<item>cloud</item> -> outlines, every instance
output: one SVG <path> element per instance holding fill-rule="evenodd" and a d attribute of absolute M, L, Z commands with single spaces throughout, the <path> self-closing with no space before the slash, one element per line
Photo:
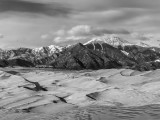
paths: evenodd
<path fill-rule="evenodd" d="M 132 37 L 138 40 L 145 41 L 149 41 L 153 39 L 154 37 L 154 35 L 152 34 L 144 34 L 135 32 L 131 34 L 131 38 Z"/>
<path fill-rule="evenodd" d="M 159 26 L 160 24 L 160 0 L 150 1 L 152 0 L 89 0 L 0 0 L 0 33 L 2 33 L 6 36 L 1 40 L 9 46 L 21 47 L 22 46 L 33 46 L 37 47 L 40 46 L 44 46 L 52 44 L 60 45 L 65 42 L 68 44 L 72 44 L 73 42 L 77 42 L 85 40 L 97 36 L 102 36 L 105 34 L 122 34 L 125 36 L 124 39 L 132 41 L 136 41 L 136 39 L 140 39 L 144 42 L 149 41 L 149 37 L 140 33 L 145 33 L 146 34 L 151 33 L 155 35 L 156 33 L 159 34 L 160 30 Z M 140 32 L 139 35 L 131 36 L 132 31 Z M 57 31 L 51 33 L 48 31 Z M 16 42 L 17 40 L 21 40 L 21 42 Z"/>
<path fill-rule="evenodd" d="M 160 3 L 160 1 L 159 0 L 155 0 L 154 2 L 150 0 L 61 0 L 62 2 L 70 4 L 76 9 L 84 11 L 100 11 L 118 8 L 140 8 L 155 9 L 159 9 Z"/>
<path fill-rule="evenodd" d="M 75 40 L 84 40 L 88 38 L 84 36 L 70 36 L 65 39 L 69 41 L 72 40 L 70 41 Z"/>
<path fill-rule="evenodd" d="M 4 35 L 2 34 L 0 34 L 0 39 L 4 38 Z"/>
<path fill-rule="evenodd" d="M 74 43 L 78 42 L 82 42 L 82 43 L 87 41 L 93 38 L 98 36 L 100 37 L 106 35 L 111 35 L 115 34 L 117 36 L 121 37 L 122 39 L 126 39 L 128 40 L 131 42 L 135 42 L 135 43 L 143 41 L 144 42 L 146 42 L 150 44 L 153 44 L 154 42 L 154 40 L 158 39 L 154 36 L 158 36 L 155 34 L 147 33 L 139 32 L 141 33 L 135 32 L 131 32 L 125 29 L 117 29 L 113 30 L 113 29 L 110 30 L 105 28 L 99 27 L 94 27 L 87 25 L 77 25 L 68 30 L 59 30 L 56 32 L 54 34 L 53 42 L 60 44 L 62 43 L 66 43 L 70 42 L 71 44 Z"/>
<path fill-rule="evenodd" d="M 81 41 L 87 39 L 87 37 L 81 36 L 82 37 L 78 36 L 74 36 L 64 37 L 58 37 L 60 36 L 54 38 L 54 42 L 58 43 L 72 41 Z"/>
<path fill-rule="evenodd" d="M 158 10 L 159 7 L 158 6 L 160 5 L 160 1 L 156 0 L 156 2 L 151 1 L 149 0 L 106 0 L 106 4 L 108 1 L 110 1 L 109 4 L 110 6 L 118 8 L 117 7 L 135 8 L 152 8 L 156 9 L 157 8 Z"/>
<path fill-rule="evenodd" d="M 92 27 L 88 25 L 79 25 L 75 26 L 68 30 L 57 30 L 59 31 L 55 32 L 53 38 L 54 36 L 54 40 L 53 41 L 57 43 L 69 41 L 78 41 L 87 39 L 93 37 L 98 36 L 102 36 L 106 34 L 130 34 L 130 32 L 124 29 L 121 29 L 111 30 L 99 27 Z"/>
<path fill-rule="evenodd" d="M 41 35 L 41 39 L 45 39 L 44 40 L 49 38 L 49 35 L 47 34 L 43 34 L 45 35 Z"/>
<path fill-rule="evenodd" d="M 66 31 L 64 30 L 59 30 L 52 35 L 63 36 L 66 34 Z"/>
<path fill-rule="evenodd" d="M 100 36 L 106 34 L 130 34 L 130 32 L 124 29 L 114 29 L 116 30 L 112 29 L 108 29 L 101 27 L 92 27 L 88 25 L 79 25 L 74 27 L 73 26 L 70 30 L 69 29 L 67 33 L 70 35 L 77 36 Z"/>
<path fill-rule="evenodd" d="M 74 18 L 78 20 L 91 22 L 94 21 L 99 24 L 105 24 L 105 25 L 109 24 L 113 26 L 115 26 L 115 22 L 116 23 L 119 25 L 123 24 L 130 21 L 130 20 L 134 19 L 138 17 L 141 17 L 148 16 L 148 14 L 152 14 L 150 15 L 156 14 L 151 10 L 140 8 L 117 8 L 115 9 L 109 9 L 108 11 L 108 9 L 101 11 L 97 11 L 83 12 L 79 13 L 81 14 L 74 15 Z"/>
<path fill-rule="evenodd" d="M 58 42 L 56 43 L 63 41 L 63 38 L 58 36 L 59 37 L 54 38 L 54 42 Z"/>
<path fill-rule="evenodd" d="M 33 2 L 34 0 L 31 2 L 32 1 L 16 0 L 0 0 L 0 12 L 6 12 L 10 11 L 19 12 L 36 13 L 43 14 L 51 16 L 66 16 L 71 13 L 71 9 L 67 7 L 63 4 L 61 4 L 57 2 L 48 3 L 46 2 L 47 3 L 37 2 Z"/>
<path fill-rule="evenodd" d="M 80 25 L 76 26 L 70 29 L 70 31 L 69 29 L 67 33 L 72 36 L 87 36 L 92 34 L 92 29 L 94 29 L 90 27 L 92 26 L 84 25 Z"/>

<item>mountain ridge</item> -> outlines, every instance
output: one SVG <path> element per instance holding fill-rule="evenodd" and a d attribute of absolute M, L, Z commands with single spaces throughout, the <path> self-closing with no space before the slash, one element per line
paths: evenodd
<path fill-rule="evenodd" d="M 136 45 L 132 44 L 127 41 L 115 36 L 104 36 L 104 38 L 100 39 L 102 37 L 97 37 L 94 39 L 92 39 L 85 43 L 84 44 L 80 43 L 73 45 L 69 45 L 65 47 L 63 47 L 52 45 L 45 47 L 36 48 L 32 49 L 28 48 L 20 48 L 8 50 L 0 50 L 0 65 L 1 67 L 12 66 L 33 67 L 44 66 L 42 67 L 52 66 L 53 68 L 64 69 L 99 69 L 122 68 L 129 68 L 138 70 L 142 71 L 147 70 L 156 69 L 160 68 L 160 48 L 152 47 L 149 46 L 144 43 L 140 43 L 140 45 Z"/>
<path fill-rule="evenodd" d="M 7 61 L 9 66 L 13 66 L 9 64 L 9 63 L 13 63 L 12 62 L 8 62 L 8 61 L 16 61 L 16 60 L 20 61 L 20 60 L 24 62 L 25 63 L 31 62 L 32 66 L 41 65 L 45 65 L 50 61 L 52 61 L 52 59 L 56 58 L 58 53 L 62 51 L 62 47 L 57 46 L 53 45 L 49 45 L 51 46 L 36 48 L 33 49 L 29 48 L 20 48 L 8 50 L 1 50 L 0 53 L 0 59 L 2 60 L 6 60 L 6 63 Z M 28 65 L 26 66 L 25 64 L 25 66 L 17 64 L 19 66 L 27 67 Z"/>
<path fill-rule="evenodd" d="M 84 45 L 91 44 L 91 42 L 94 46 L 95 43 L 103 44 L 101 43 L 106 43 L 114 47 L 122 46 L 129 45 L 134 45 L 132 43 L 128 42 L 128 41 L 121 38 L 115 35 L 111 35 L 107 36 L 109 35 L 106 35 L 98 37 L 93 37 L 92 39 L 85 43 L 84 44 Z"/>

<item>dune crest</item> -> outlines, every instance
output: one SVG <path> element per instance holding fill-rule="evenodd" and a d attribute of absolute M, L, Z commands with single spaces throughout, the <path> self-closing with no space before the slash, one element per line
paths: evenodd
<path fill-rule="evenodd" d="M 74 112 L 74 110 L 79 110 L 83 108 L 88 109 L 94 109 L 90 106 L 116 107 L 138 107 L 148 105 L 160 104 L 160 83 L 159 78 L 160 70 L 151 71 L 145 72 L 138 72 L 133 70 L 125 69 L 98 70 L 96 71 L 54 71 L 37 70 L 31 71 L 18 69 L 13 72 L 13 70 L 5 69 L 5 71 L 0 71 L 0 109 L 1 107 L 0 117 L 5 118 L 1 116 L 3 112 L 9 118 L 6 120 L 13 120 L 20 117 L 24 117 L 23 119 L 25 120 L 25 116 L 26 114 L 31 116 L 37 114 L 42 114 L 48 116 L 52 115 L 61 114 L 70 110 Z M 11 112 L 15 118 L 11 119 L 9 112 Z"/>

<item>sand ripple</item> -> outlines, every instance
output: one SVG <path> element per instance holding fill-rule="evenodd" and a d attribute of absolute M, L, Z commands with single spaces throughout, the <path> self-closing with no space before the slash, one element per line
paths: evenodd
<path fill-rule="evenodd" d="M 59 71 L 31 70 L 19 69 L 8 71 L 11 69 L 7 69 L 0 71 L 0 120 L 160 120 L 160 70 L 151 71 L 145 72 L 140 72 L 132 70 L 124 69 L 99 70 L 97 71 Z"/>

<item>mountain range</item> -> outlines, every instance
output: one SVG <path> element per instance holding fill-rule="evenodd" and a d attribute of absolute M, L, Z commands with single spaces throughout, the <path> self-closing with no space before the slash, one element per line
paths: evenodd
<path fill-rule="evenodd" d="M 63 48 L 58 46 L 53 45 L 49 45 L 51 46 L 36 48 L 32 49 L 28 48 L 22 48 L 7 50 L 2 50 L 1 48 L 0 53 L 0 59 L 1 61 L 5 61 L 6 64 L 3 63 L 5 62 L 1 62 L 0 66 L 18 66 L 29 67 L 33 67 L 37 65 L 48 65 L 49 62 L 56 58 L 57 58 L 58 54 L 62 51 Z M 22 62 L 23 64 L 20 63 Z"/>
<path fill-rule="evenodd" d="M 137 70 L 142 71 L 151 70 L 160 68 L 160 48 L 152 47 L 142 42 L 139 44 L 133 44 L 116 36 L 104 36 L 100 37 L 96 37 L 83 44 L 82 43 L 78 43 L 74 45 L 68 45 L 65 47 L 63 47 L 52 45 L 45 47 L 36 48 L 32 49 L 28 48 L 21 48 L 8 50 L 4 50 L 0 49 L 0 67 L 5 67 L 9 66 L 12 67 L 16 66 L 29 67 L 52 67 L 58 69 L 73 69 L 77 70 L 86 69 L 99 69 L 122 68 L 128 68 Z"/>

